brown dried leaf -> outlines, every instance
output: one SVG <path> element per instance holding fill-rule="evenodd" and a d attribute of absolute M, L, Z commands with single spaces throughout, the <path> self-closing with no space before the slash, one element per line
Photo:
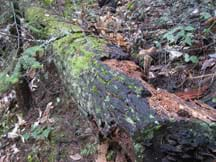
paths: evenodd
<path fill-rule="evenodd" d="M 154 47 L 152 47 L 148 49 L 144 49 L 140 50 L 138 56 L 142 56 L 140 57 L 147 55 L 151 56 L 155 54 L 156 52 L 156 48 Z"/>

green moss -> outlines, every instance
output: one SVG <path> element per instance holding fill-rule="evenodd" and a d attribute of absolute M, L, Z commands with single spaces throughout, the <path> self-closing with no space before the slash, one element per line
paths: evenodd
<path fill-rule="evenodd" d="M 136 135 L 135 136 L 135 141 L 139 143 L 144 141 L 151 140 L 154 136 L 155 133 L 160 130 L 161 126 L 160 124 L 156 124 L 148 126 L 148 129 L 147 127 L 140 133 Z"/>
<path fill-rule="evenodd" d="M 96 38 L 92 36 L 85 36 L 85 34 L 81 33 L 80 34 L 81 28 L 75 25 L 69 24 L 64 22 L 57 17 L 53 16 L 44 9 L 36 7 L 30 7 L 26 12 L 26 18 L 29 22 L 29 26 L 31 26 L 39 31 L 43 36 L 41 37 L 50 37 L 54 35 L 59 35 L 66 34 L 66 36 L 54 42 L 53 45 L 54 53 L 60 56 L 64 63 L 71 72 L 77 76 L 82 72 L 87 70 L 93 65 L 92 61 L 92 57 L 100 54 L 99 50 L 103 48 L 106 43 L 104 40 Z M 91 52 L 96 51 L 98 52 Z"/>
<path fill-rule="evenodd" d="M 94 48 L 98 50 L 103 48 L 104 46 L 107 42 L 103 39 L 92 37 L 93 36 L 88 36 L 88 41 L 90 41 L 92 46 L 90 47 L 93 48 Z"/>
<path fill-rule="evenodd" d="M 99 82 L 105 86 L 105 85 L 109 84 L 109 82 L 104 80 L 100 77 L 97 78 Z"/>
<path fill-rule="evenodd" d="M 47 5 L 51 5 L 54 1 L 55 0 L 43 0 L 43 3 Z"/>
<path fill-rule="evenodd" d="M 119 75 L 119 76 L 115 78 L 117 80 L 121 82 L 125 82 L 125 78 L 123 76 Z"/>
<path fill-rule="evenodd" d="M 82 71 L 87 70 L 90 68 L 90 62 L 93 55 L 92 53 L 86 51 L 84 51 L 88 53 L 86 53 L 82 56 L 76 56 L 70 59 L 70 62 L 72 66 L 71 67 L 71 72 L 76 75 L 79 75 Z"/>
<path fill-rule="evenodd" d="M 136 93 L 138 97 L 141 96 L 141 95 L 143 88 L 139 86 L 137 86 L 133 84 L 132 84 L 128 86 L 128 88 L 136 92 Z"/>
<path fill-rule="evenodd" d="M 54 52 L 57 53 L 57 54 L 62 56 L 63 55 L 70 55 L 75 53 L 77 47 L 78 47 L 77 43 L 74 43 L 75 40 L 81 38 L 82 38 L 83 35 L 80 33 L 74 33 L 76 34 L 71 34 L 62 38 L 58 40 L 53 43 Z"/>
<path fill-rule="evenodd" d="M 98 90 L 96 86 L 94 85 L 91 90 L 94 94 L 98 94 Z"/>
<path fill-rule="evenodd" d="M 108 71 L 102 67 L 101 66 L 101 71 L 103 75 L 107 75 L 108 73 Z"/>
<path fill-rule="evenodd" d="M 81 28 L 75 25 L 64 22 L 63 18 L 59 19 L 59 18 L 50 14 L 49 12 L 42 8 L 36 7 L 31 7 L 26 10 L 25 17 L 28 22 L 28 28 L 29 28 L 33 31 L 31 32 L 38 34 L 39 32 L 39 36 L 44 38 L 56 35 L 68 34 L 66 33 L 81 31 Z"/>

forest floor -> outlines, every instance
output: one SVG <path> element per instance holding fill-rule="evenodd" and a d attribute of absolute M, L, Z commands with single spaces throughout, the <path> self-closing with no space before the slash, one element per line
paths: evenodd
<path fill-rule="evenodd" d="M 215 32 L 216 34 L 215 2 L 210 0 L 201 2 L 197 0 L 188 1 L 186 0 L 171 1 L 165 0 L 159 0 L 151 1 L 147 0 L 139 1 L 131 1 L 123 0 L 118 3 L 115 13 L 109 12 L 113 10 L 106 6 L 101 10 L 95 10 L 95 6 L 91 8 L 87 4 L 82 14 L 82 24 L 85 29 L 94 33 L 99 37 L 105 38 L 109 43 L 118 45 L 131 55 L 131 60 L 136 62 L 142 69 L 144 79 L 157 88 L 161 88 L 177 95 L 186 100 L 201 100 L 213 107 L 216 107 L 216 100 L 215 96 L 216 86 L 215 78 L 216 64 L 216 58 L 215 47 L 216 43 Z"/>
<path fill-rule="evenodd" d="M 96 3 L 89 4 L 83 2 L 83 10 L 75 8 L 77 15 L 71 16 L 75 22 L 77 21 L 87 33 L 93 33 L 95 36 L 105 38 L 109 43 L 117 45 L 121 47 L 127 52 L 131 54 L 131 60 L 135 61 L 144 72 L 144 78 L 156 88 L 162 88 L 181 97 L 186 100 L 200 100 L 216 108 L 216 54 L 215 50 L 216 40 L 215 34 L 216 30 L 216 11 L 214 2 L 210 0 L 203 2 L 196 0 L 189 1 L 185 0 L 172 1 L 168 0 L 157 0 L 153 1 L 147 0 L 135 0 L 131 1 L 123 0 L 118 3 L 115 13 L 110 12 L 110 8 L 106 6 L 99 8 Z M 22 117 L 16 105 L 16 98 L 13 90 L 8 91 L 0 96 L 0 162 L 15 161 L 26 161 L 30 162 L 41 161 L 60 161 L 64 162 L 69 161 L 76 161 L 85 162 L 95 161 L 97 152 L 98 142 L 90 123 L 86 121 L 79 112 L 76 105 L 72 99 L 68 98 L 54 65 L 46 60 L 43 68 L 38 71 L 28 71 L 27 74 L 31 78 L 30 85 L 32 91 L 34 103 L 27 116 Z M 147 54 L 152 58 L 147 73 L 145 73 L 143 63 Z M 64 9 L 56 3 L 56 13 L 64 13 Z"/>
<path fill-rule="evenodd" d="M 97 142 L 90 125 L 80 114 L 75 104 L 72 99 L 69 99 L 65 93 L 63 86 L 53 63 L 47 63 L 43 70 L 38 71 L 32 75 L 34 75 L 34 80 L 32 85 L 34 104 L 28 114 L 24 117 L 21 116 L 19 110 L 15 104 L 14 92 L 10 91 L 2 96 L 0 101 L 1 111 L 1 118 L 0 125 L 1 129 L 0 150 L 0 162 L 18 161 L 22 162 L 26 161 L 30 162 L 63 161 L 61 162 L 72 161 L 89 162 L 95 159 L 94 155 L 96 152 L 96 144 Z"/>

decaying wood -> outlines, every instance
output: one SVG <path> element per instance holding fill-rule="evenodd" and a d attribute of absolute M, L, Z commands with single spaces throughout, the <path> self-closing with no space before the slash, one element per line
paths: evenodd
<path fill-rule="evenodd" d="M 54 35 L 62 36 L 51 44 L 48 52 L 54 54 L 54 61 L 69 93 L 77 103 L 79 110 L 91 121 L 97 126 L 99 137 L 109 139 L 111 144 L 113 142 L 121 148 L 121 153 L 124 152 L 125 158 L 129 161 L 146 161 L 150 162 L 173 161 L 213 161 L 216 156 L 216 130 L 215 128 L 216 114 L 215 110 L 202 103 L 185 101 L 173 94 L 168 93 L 164 90 L 157 90 L 143 80 L 141 69 L 133 62 L 128 60 L 129 55 L 114 45 L 109 45 L 103 40 L 76 31 L 81 31 L 80 27 L 64 23 L 46 10 L 36 7 L 31 7 L 26 12 L 26 19 L 37 28 L 39 23 L 43 28 L 39 28 L 48 38 Z M 64 37 L 65 31 L 68 33 Z"/>
<path fill-rule="evenodd" d="M 104 63 L 109 65 L 112 69 L 118 70 L 133 78 L 140 80 L 144 86 L 152 95 L 146 98 L 148 98 L 148 102 L 150 105 L 150 107 L 154 108 L 158 113 L 162 113 L 166 115 L 170 118 L 174 117 L 177 118 L 186 117 L 191 118 L 196 118 L 203 121 L 208 122 L 216 122 L 216 110 L 203 103 L 196 101 L 192 101 L 188 102 L 175 95 L 170 93 L 165 90 L 159 89 L 157 90 L 150 85 L 142 79 L 142 75 L 143 75 L 139 67 L 134 63 L 130 61 L 106 60 L 108 61 L 104 61 Z M 184 112 L 185 115 L 184 115 L 180 112 Z"/>

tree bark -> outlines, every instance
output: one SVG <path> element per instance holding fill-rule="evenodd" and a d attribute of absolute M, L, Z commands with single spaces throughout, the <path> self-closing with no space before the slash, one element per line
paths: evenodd
<path fill-rule="evenodd" d="M 189 162 L 196 161 L 213 161 L 216 156 L 216 130 L 215 128 L 216 114 L 215 110 L 202 103 L 190 103 L 183 100 L 178 97 L 163 90 L 156 90 L 142 79 L 141 72 L 138 66 L 133 62 L 128 60 L 129 55 L 114 45 L 108 45 L 106 41 L 102 40 L 90 35 L 86 36 L 80 27 L 73 25 L 64 23 L 57 17 L 53 16 L 47 11 L 38 7 L 31 7 L 26 10 L 26 19 L 48 37 L 56 37 L 55 41 L 51 43 L 48 52 L 54 55 L 54 61 L 65 85 L 70 95 L 77 103 L 79 110 L 96 126 L 99 136 L 101 139 L 110 141 L 110 145 L 114 143 L 119 146 L 124 153 L 128 161 L 146 161 L 151 162 L 170 161 Z"/>

